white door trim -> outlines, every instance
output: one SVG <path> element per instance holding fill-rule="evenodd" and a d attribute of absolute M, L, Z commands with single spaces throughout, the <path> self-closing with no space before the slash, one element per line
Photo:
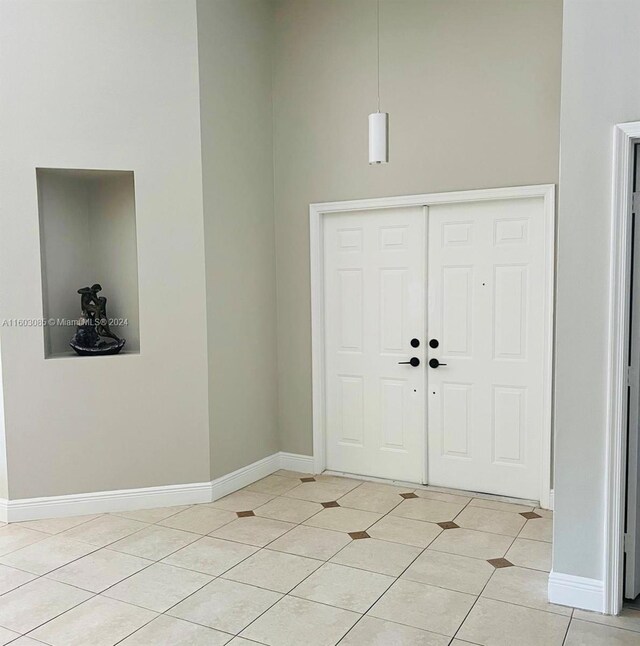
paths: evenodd
<path fill-rule="evenodd" d="M 412 206 L 423 206 L 492 200 L 540 197 L 544 198 L 545 236 L 545 322 L 544 393 L 541 478 L 540 504 L 547 509 L 550 505 L 551 473 L 552 400 L 553 362 L 554 275 L 555 271 L 555 185 L 539 185 L 390 197 L 310 204 L 310 267 L 311 289 L 313 438 L 314 472 L 321 473 L 326 467 L 325 387 L 324 345 L 325 335 L 324 316 L 323 217 L 329 213 Z"/>
<path fill-rule="evenodd" d="M 606 438 L 604 552 L 603 556 L 604 586 L 604 614 L 618 614 L 622 608 L 624 575 L 623 560 L 626 448 L 626 404 L 629 296 L 630 289 L 629 272 L 631 258 L 630 247 L 630 208 L 632 185 L 632 157 L 634 140 L 640 138 L 640 121 L 615 125 L 613 131 L 613 150 L 612 201 L 610 255 L 610 280 L 608 335 L 608 392 Z"/>

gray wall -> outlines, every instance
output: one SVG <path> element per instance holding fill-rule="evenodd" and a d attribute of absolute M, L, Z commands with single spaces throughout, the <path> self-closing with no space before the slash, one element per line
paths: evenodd
<path fill-rule="evenodd" d="M 388 0 L 381 2 L 381 62 L 382 110 L 390 112 L 390 165 L 373 167 L 367 165 L 367 115 L 376 108 L 375 3 L 368 0 L 280 0 L 276 1 L 276 38 L 274 85 L 275 204 L 278 302 L 278 370 L 280 431 L 283 450 L 304 454 L 312 453 L 309 258 L 308 205 L 313 202 L 427 192 L 557 182 L 562 4 L 560 0 Z"/>
<path fill-rule="evenodd" d="M 198 62 L 195 0 L 96 0 L 92 2 L 33 0 L 3 0 L 0 4 L 0 74 L 3 99 L 0 103 L 0 294 L 0 318 L 41 319 L 43 312 L 36 176 L 36 167 L 122 169 L 135 171 L 141 353 L 112 357 L 43 359 L 43 328 L 0 328 L 9 483 L 8 496 L 12 499 L 206 481 L 210 480 L 207 392 L 207 351 Z"/>
<path fill-rule="evenodd" d="M 202 142 L 209 364 L 209 401 L 212 477 L 221 476 L 279 450 L 277 428 L 276 316 L 275 255 L 273 200 L 272 86 L 273 13 L 271 3 L 266 0 L 198 0 L 198 27 Z"/>
<path fill-rule="evenodd" d="M 603 576 L 602 556 L 604 523 L 605 439 L 609 254 L 611 205 L 612 142 L 613 127 L 616 123 L 640 120 L 640 84 L 638 80 L 640 5 L 636 0 L 564 0 L 561 132 L 561 161 L 558 230 L 555 418 L 556 422 L 554 561 L 553 569 L 558 572 L 597 579 Z"/>

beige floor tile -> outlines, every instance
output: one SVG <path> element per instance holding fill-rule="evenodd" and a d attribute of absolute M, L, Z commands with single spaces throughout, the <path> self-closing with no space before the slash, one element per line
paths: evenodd
<path fill-rule="evenodd" d="M 242 638 L 243 637 L 236 637 L 228 643 L 228 646 L 256 646 L 257 642 Z"/>
<path fill-rule="evenodd" d="M 217 579 L 212 582 L 171 609 L 167 614 L 225 632 L 237 634 L 279 600 L 283 596 L 278 593 L 223 579 Z"/>
<path fill-rule="evenodd" d="M 408 626 L 367 616 L 365 616 L 354 626 L 340 643 L 341 646 L 447 646 L 450 638 Z"/>
<path fill-rule="evenodd" d="M 441 522 L 451 521 L 464 509 L 464 504 L 458 504 L 423 498 L 416 498 L 404 500 L 400 505 L 391 511 L 391 515 L 436 523 Z"/>
<path fill-rule="evenodd" d="M 19 639 L 15 641 L 11 642 L 11 646 L 42 646 L 42 642 L 37 641 L 26 636 L 24 636 Z"/>
<path fill-rule="evenodd" d="M 0 556 L 45 539 L 49 537 L 49 534 L 30 529 L 14 524 L 0 527 Z"/>
<path fill-rule="evenodd" d="M 519 538 L 524 538 L 528 539 L 549 542 L 549 544 L 552 540 L 553 523 L 552 519 L 541 518 L 537 519 L 531 519 L 527 521 L 519 535 Z"/>
<path fill-rule="evenodd" d="M 223 578 L 232 580 L 283 593 L 287 593 L 313 572 L 322 565 L 320 561 L 286 553 L 264 549 L 256 553 L 224 574 Z"/>
<path fill-rule="evenodd" d="M 174 553 L 162 561 L 164 563 L 216 576 L 220 575 L 244 560 L 256 552 L 259 548 L 235 542 L 223 540 L 207 536 Z"/>
<path fill-rule="evenodd" d="M 337 643 L 361 616 L 352 612 L 297 598 L 286 596 L 242 632 L 242 636 L 269 646 L 325 646 Z"/>
<path fill-rule="evenodd" d="M 366 539 L 354 540 L 331 559 L 331 562 L 392 576 L 399 576 L 402 572 L 420 553 L 422 549 L 411 546 L 372 539 Z"/>
<path fill-rule="evenodd" d="M 314 476 L 317 482 L 328 484 L 342 488 L 345 493 L 361 485 L 364 481 L 359 479 L 327 474 L 319 474 Z"/>
<path fill-rule="evenodd" d="M 460 528 L 443 531 L 427 549 L 462 555 L 485 560 L 504 557 L 514 538 L 505 536 L 472 530 Z"/>
<path fill-rule="evenodd" d="M 121 646 L 222 646 L 228 643 L 232 635 L 172 617 L 161 615 L 120 643 Z"/>
<path fill-rule="evenodd" d="M 390 515 L 386 515 L 380 520 L 367 530 L 367 533 L 374 538 L 425 548 L 443 531 L 438 525 L 424 521 L 414 520 Z"/>
<path fill-rule="evenodd" d="M 178 505 L 180 506 L 162 507 L 149 509 L 133 510 L 118 512 L 111 514 L 147 523 L 156 523 L 189 508 L 189 505 Z"/>
<path fill-rule="evenodd" d="M 382 517 L 382 514 L 341 507 L 326 508 L 303 523 L 306 525 L 337 531 L 350 532 L 365 531 Z"/>
<path fill-rule="evenodd" d="M 112 646 L 157 616 L 151 611 L 114 600 L 96 596 L 34 631 L 31 635 L 34 639 L 42 641 L 53 646 Z"/>
<path fill-rule="evenodd" d="M 20 633 L 26 633 L 62 613 L 90 598 L 91 594 L 77 588 L 44 578 L 40 578 L 3 595 L 0 600 L 0 625 Z"/>
<path fill-rule="evenodd" d="M 321 482 L 315 482 L 301 483 L 296 487 L 284 493 L 283 496 L 294 498 L 320 503 L 333 501 L 337 500 L 348 492 L 345 488 L 338 485 Z"/>
<path fill-rule="evenodd" d="M 0 627 L 0 646 L 4 646 L 11 642 L 15 644 L 15 640 L 20 637 L 20 634 L 13 631 Z"/>
<path fill-rule="evenodd" d="M 101 516 L 99 515 L 89 515 L 69 517 L 45 519 L 22 522 L 18 526 L 50 534 L 57 534 L 77 526 Z"/>
<path fill-rule="evenodd" d="M 551 568 L 552 548 L 551 544 L 546 542 L 517 538 L 504 557 L 515 565 L 549 572 Z"/>
<path fill-rule="evenodd" d="M 298 585 L 291 593 L 294 596 L 361 613 L 365 613 L 394 581 L 393 577 L 330 563 L 326 563 Z"/>
<path fill-rule="evenodd" d="M 278 496 L 298 486 L 299 482 L 293 479 L 273 474 L 248 486 L 245 490 L 272 495 Z"/>
<path fill-rule="evenodd" d="M 48 574 L 47 578 L 72 585 L 92 592 L 99 593 L 152 564 L 152 561 L 103 548 L 71 563 Z"/>
<path fill-rule="evenodd" d="M 268 545 L 270 549 L 322 560 L 328 560 L 353 540 L 347 534 L 324 529 L 299 525 Z"/>
<path fill-rule="evenodd" d="M 480 498 L 474 498 L 469 504 L 470 507 L 477 507 L 494 510 L 515 513 L 528 512 L 533 511 L 534 507 L 523 504 L 509 503 L 496 500 Z"/>
<path fill-rule="evenodd" d="M 396 622 L 448 636 L 453 636 L 463 621 L 476 600 L 475 596 L 405 580 L 398 580 L 369 611 L 368 615 Z"/>
<path fill-rule="evenodd" d="M 598 613 L 579 610 L 575 610 L 573 615 L 574 619 L 578 619 L 628 630 L 640 632 L 640 611 L 627 608 L 624 608 L 618 616 L 603 615 Z"/>
<path fill-rule="evenodd" d="M 425 550 L 409 567 L 402 575 L 402 579 L 406 579 L 430 585 L 466 593 L 477 595 L 481 593 L 483 588 L 496 569 L 486 561 L 463 556 L 430 550 Z"/>
<path fill-rule="evenodd" d="M 415 492 L 419 497 L 438 501 L 447 502 L 459 505 L 465 505 L 471 501 L 471 497 L 452 494 L 426 489 L 427 490 L 416 489 Z"/>
<path fill-rule="evenodd" d="M 142 530 L 110 545 L 110 549 L 152 560 L 159 560 L 197 540 L 200 536 L 194 533 L 161 526 L 153 525 Z"/>
<path fill-rule="evenodd" d="M 126 579 L 105 591 L 102 595 L 107 597 L 159 612 L 164 612 L 211 581 L 212 577 L 205 574 L 171 566 L 164 564 L 156 563 Z"/>
<path fill-rule="evenodd" d="M 234 512 L 217 509 L 201 505 L 192 507 L 159 522 L 158 525 L 200 534 L 207 534 L 223 526 L 237 518 Z"/>
<path fill-rule="evenodd" d="M 59 536 L 50 536 L 44 540 L 22 548 L 0 558 L 2 564 L 13 567 L 38 575 L 42 575 L 88 554 L 97 548 L 86 543 Z"/>
<path fill-rule="evenodd" d="M 257 516 L 294 523 L 301 523 L 320 511 L 324 508 L 318 503 L 291 498 L 281 497 L 277 497 L 253 511 Z"/>
<path fill-rule="evenodd" d="M 544 518 L 548 518 L 552 519 L 553 517 L 553 511 L 545 509 L 539 508 L 535 508 L 534 511 L 536 513 Z"/>
<path fill-rule="evenodd" d="M 68 538 L 88 543 L 97 547 L 104 547 L 107 545 L 143 529 L 149 525 L 133 520 L 109 515 L 100 517 L 65 531 L 60 535 Z"/>
<path fill-rule="evenodd" d="M 291 478 L 299 480 L 301 478 L 314 477 L 314 474 L 310 473 L 294 471 L 285 469 L 281 469 L 276 471 L 274 475 L 277 475 Z"/>
<path fill-rule="evenodd" d="M 245 489 L 231 494 L 209 504 L 206 506 L 209 507 L 234 512 L 253 510 L 265 504 L 274 498 L 274 495 Z"/>
<path fill-rule="evenodd" d="M 568 617 L 487 599 L 481 597 L 475 605 L 456 636 L 460 639 L 477 644 L 496 646 L 550 646 L 561 646 L 570 620 Z"/>
<path fill-rule="evenodd" d="M 35 579 L 35 575 L 16 569 L 2 565 L 0 565 L 0 595 L 19 587 Z"/>
<path fill-rule="evenodd" d="M 365 486 L 359 486 L 346 494 L 338 500 L 339 504 L 343 507 L 372 512 L 386 514 L 401 503 L 404 499 L 397 493 L 384 490 L 378 490 L 370 488 L 362 488 Z"/>
<path fill-rule="evenodd" d="M 571 622 L 564 646 L 638 646 L 640 643 L 637 632 L 589 622 L 575 619 Z"/>
<path fill-rule="evenodd" d="M 413 493 L 415 490 L 414 486 L 399 484 L 388 484 L 384 482 L 367 481 L 363 481 L 360 486 L 363 490 L 380 491 L 396 494 L 407 493 Z"/>
<path fill-rule="evenodd" d="M 526 519 L 519 514 L 515 513 L 469 506 L 460 513 L 455 519 L 456 524 L 464 528 L 516 537 L 525 524 Z"/>
<path fill-rule="evenodd" d="M 570 616 L 572 612 L 571 608 L 548 603 L 548 574 L 540 571 L 517 567 L 508 567 L 495 570 L 491 579 L 482 593 L 482 597 L 524 606 L 539 610 Z"/>
<path fill-rule="evenodd" d="M 254 516 L 252 517 L 238 518 L 234 521 L 210 534 L 215 537 L 247 544 L 262 547 L 284 534 L 295 526 L 294 524 L 261 517 Z"/>

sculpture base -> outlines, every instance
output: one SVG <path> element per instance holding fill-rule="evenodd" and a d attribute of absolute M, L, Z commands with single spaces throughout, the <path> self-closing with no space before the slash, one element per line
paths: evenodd
<path fill-rule="evenodd" d="M 117 341 L 113 340 L 107 341 L 101 341 L 96 345 L 92 347 L 85 347 L 78 344 L 75 339 L 71 340 L 70 345 L 79 356 L 97 356 L 114 355 L 119 353 L 125 345 L 125 340 L 123 339 Z"/>

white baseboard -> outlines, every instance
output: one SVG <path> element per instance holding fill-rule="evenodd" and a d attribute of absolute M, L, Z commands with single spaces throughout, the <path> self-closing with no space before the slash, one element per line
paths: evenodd
<path fill-rule="evenodd" d="M 554 489 L 551 489 L 549 496 L 549 510 L 553 511 L 554 509 Z"/>
<path fill-rule="evenodd" d="M 0 499 L 0 522 L 18 522 L 48 518 L 63 517 L 182 505 L 187 505 L 211 502 L 242 488 L 281 469 L 285 469 L 309 473 L 313 473 L 313 457 L 279 452 L 264 458 L 210 482 L 173 485 L 113 491 L 107 491 L 13 500 Z"/>
<path fill-rule="evenodd" d="M 311 474 L 314 473 L 314 460 L 313 456 L 308 456 L 284 452 L 279 452 L 280 462 L 280 468 L 292 471 Z"/>
<path fill-rule="evenodd" d="M 211 482 L 211 501 L 217 500 L 257 481 L 271 474 L 280 469 L 280 453 L 275 453 L 228 474 L 220 477 Z"/>
<path fill-rule="evenodd" d="M 604 581 L 565 574 L 552 571 L 549 576 L 548 590 L 549 600 L 552 603 L 603 613 L 604 609 Z"/>
<path fill-rule="evenodd" d="M 0 501 L 0 519 L 4 522 L 17 522 L 47 518 L 63 517 L 170 506 L 211 502 L 211 483 L 207 482 L 133 489 L 96 492 L 58 496 Z"/>

